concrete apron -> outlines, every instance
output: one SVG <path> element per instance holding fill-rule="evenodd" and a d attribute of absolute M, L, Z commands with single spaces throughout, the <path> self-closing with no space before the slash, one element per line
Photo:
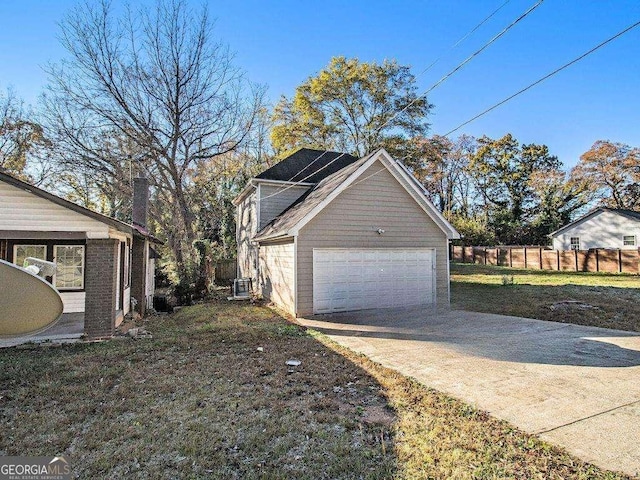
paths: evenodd
<path fill-rule="evenodd" d="M 45 330 L 34 335 L 19 337 L 12 337 L 0 338 L 0 348 L 11 347 L 29 343 L 38 344 L 45 344 L 70 343 L 80 341 L 84 334 L 84 313 L 64 313 L 61 317 L 55 324 Z"/>
<path fill-rule="evenodd" d="M 635 333 L 489 314 L 459 311 L 436 311 L 432 309 L 390 309 L 317 316 L 299 320 L 302 325 L 322 331 L 335 341 L 378 362 L 471 404 L 565 449 L 580 458 L 606 469 L 621 471 L 634 476 L 640 475 L 640 334 Z"/>

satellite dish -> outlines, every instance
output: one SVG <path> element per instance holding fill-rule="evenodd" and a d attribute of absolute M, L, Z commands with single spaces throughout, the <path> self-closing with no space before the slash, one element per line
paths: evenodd
<path fill-rule="evenodd" d="M 55 324 L 61 316 L 63 311 L 63 303 L 58 291 L 43 278 L 23 268 L 2 260 L 0 260 L 0 311 L 0 337 L 10 337 L 34 335 Z M 40 275 L 51 276 L 55 271 L 55 264 L 36 259 L 38 262 L 31 263 L 31 267 L 37 267 Z M 39 266 L 35 264 L 39 262 L 45 262 Z M 51 265 L 53 265 L 53 271 L 49 270 Z"/>

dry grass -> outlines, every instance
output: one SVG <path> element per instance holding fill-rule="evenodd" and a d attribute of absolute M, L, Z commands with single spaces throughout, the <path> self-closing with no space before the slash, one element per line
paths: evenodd
<path fill-rule="evenodd" d="M 222 302 L 186 308 L 172 316 L 154 318 L 147 326 L 155 338 L 137 341 L 126 339 L 94 344 L 77 344 L 54 348 L 6 349 L 0 352 L 0 455 L 68 455 L 79 478 L 369 478 L 373 479 L 456 478 L 625 478 L 580 462 L 561 451 L 465 405 L 333 344 L 320 334 L 305 331 L 262 307 Z M 292 357 L 303 361 L 299 367 L 287 368 L 284 362 Z"/>
<path fill-rule="evenodd" d="M 451 283 L 452 307 L 467 310 L 518 316 L 537 319 L 640 332 L 640 277 L 636 275 L 560 272 L 516 269 L 500 267 L 466 264 L 451 264 Z M 514 284 L 509 284 L 512 276 Z"/>

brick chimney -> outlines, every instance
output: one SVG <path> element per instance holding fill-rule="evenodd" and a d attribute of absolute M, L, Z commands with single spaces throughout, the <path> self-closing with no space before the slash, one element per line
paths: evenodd
<path fill-rule="evenodd" d="M 133 179 L 133 195 L 132 218 L 133 225 L 140 227 L 146 231 L 147 225 L 148 197 L 149 195 L 149 183 L 147 178 L 143 177 L 137 177 Z"/>

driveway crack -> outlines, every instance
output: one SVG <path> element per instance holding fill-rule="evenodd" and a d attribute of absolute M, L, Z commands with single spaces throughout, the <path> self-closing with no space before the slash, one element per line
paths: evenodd
<path fill-rule="evenodd" d="M 583 421 L 609 413 L 619 409 L 634 405 L 640 403 L 640 400 L 635 400 L 628 403 L 621 405 L 599 412 L 593 414 L 558 426 L 549 429 L 536 432 L 535 435 L 539 435 L 551 432 L 569 426 L 579 423 Z"/>

